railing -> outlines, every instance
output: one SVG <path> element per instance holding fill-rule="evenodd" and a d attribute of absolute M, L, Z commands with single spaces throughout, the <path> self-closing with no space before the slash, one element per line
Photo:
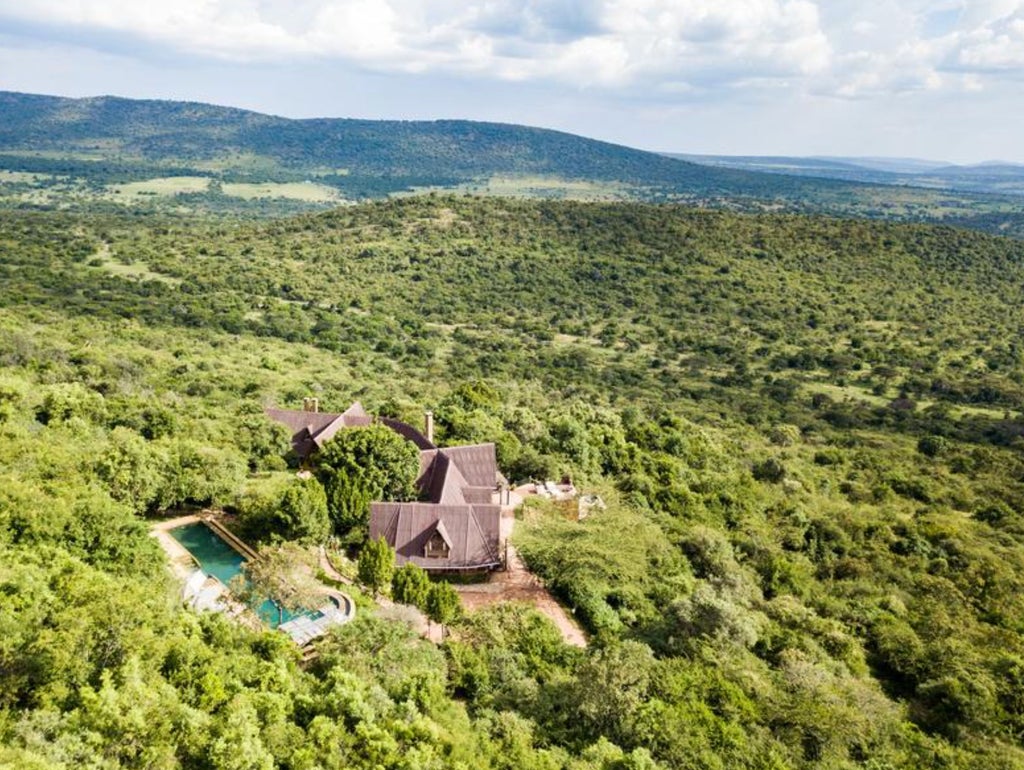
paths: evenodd
<path fill-rule="evenodd" d="M 257 558 L 256 552 L 249 546 L 236 536 L 219 521 L 216 514 L 210 513 L 206 513 L 201 516 L 203 522 L 209 527 L 235 550 L 247 559 L 252 560 Z"/>

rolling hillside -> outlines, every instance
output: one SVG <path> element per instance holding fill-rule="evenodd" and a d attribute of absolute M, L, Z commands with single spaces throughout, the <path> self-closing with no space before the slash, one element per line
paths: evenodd
<path fill-rule="evenodd" d="M 447 768 L 454 770 L 854 770 L 859 768 L 1024 770 L 1024 332 L 1024 244 L 1011 239 L 929 225 L 693 210 L 677 206 L 508 200 L 436 195 L 382 201 L 272 221 L 0 209 L 0 767 L 58 769 Z M 589 632 L 588 649 L 568 648 L 545 619 L 515 604 L 452 620 L 444 645 L 428 644 L 358 594 L 358 619 L 320 643 L 318 660 L 305 667 L 287 637 L 185 610 L 147 525 L 184 507 L 226 507 L 257 519 L 299 483 L 282 460 L 289 438 L 272 430 L 261 407 L 295 405 L 312 392 L 329 409 L 361 400 L 370 410 L 414 422 L 432 408 L 443 444 L 495 441 L 500 467 L 511 480 L 569 477 L 608 504 L 582 521 L 554 502 L 534 500 L 520 511 L 513 537 L 520 554 Z M 358 525 L 323 494 L 332 528 L 347 538 Z M 281 533 L 268 523 L 252 527 L 252 541 L 270 544 Z"/>
<path fill-rule="evenodd" d="M 0 204 L 15 207 L 162 210 L 267 216 L 335 206 L 341 202 L 438 189 L 497 196 L 671 202 L 744 211 L 784 211 L 950 223 L 1005 234 L 1024 235 L 1024 218 L 1018 198 L 879 184 L 884 172 L 859 180 L 855 169 L 843 180 L 788 174 L 704 165 L 555 131 L 515 125 L 459 121 L 381 121 L 338 119 L 293 120 L 207 104 L 98 97 L 79 100 L 0 91 Z"/>
<path fill-rule="evenodd" d="M 497 174 L 551 175 L 576 180 L 612 181 L 630 185 L 690 189 L 706 194 L 765 194 L 776 185 L 792 189 L 793 180 L 775 180 L 743 172 L 716 170 L 650 153 L 554 131 L 514 125 L 458 121 L 380 121 L 337 119 L 292 120 L 236 109 L 193 103 L 122 99 L 110 97 L 75 99 L 0 92 L 0 111 L 6 118 L 0 133 L 0 146 L 5 152 L 59 154 L 81 158 L 115 158 L 149 164 L 224 170 L 233 174 L 288 177 L 313 174 L 344 186 L 345 176 L 372 176 L 437 184 L 473 180 Z"/>
<path fill-rule="evenodd" d="M 1010 163 L 990 162 L 972 165 L 958 165 L 941 162 L 897 159 L 765 156 L 729 156 L 669 154 L 670 157 L 719 169 L 729 169 L 861 182 L 867 184 L 900 185 L 961 192 L 1004 195 L 1024 195 L 1024 165 Z"/>

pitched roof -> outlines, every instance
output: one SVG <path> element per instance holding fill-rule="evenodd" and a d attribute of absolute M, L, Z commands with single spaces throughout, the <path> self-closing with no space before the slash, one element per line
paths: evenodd
<path fill-rule="evenodd" d="M 495 444 L 483 444 L 441 448 L 422 451 L 420 455 L 420 474 L 417 479 L 417 487 L 426 499 L 434 503 L 474 503 L 489 504 L 497 484 L 498 474 L 496 461 Z"/>
<path fill-rule="evenodd" d="M 319 449 L 342 428 L 371 425 L 372 419 L 359 402 L 354 402 L 344 413 L 313 412 L 302 410 L 289 410 L 270 408 L 264 410 L 266 415 L 271 419 L 281 423 L 292 430 L 292 448 L 299 457 L 306 457 L 315 450 Z"/>
<path fill-rule="evenodd" d="M 356 401 L 341 415 L 344 419 L 347 427 L 363 426 L 371 424 L 372 418 L 359 401 Z"/>
<path fill-rule="evenodd" d="M 336 414 L 298 410 L 291 410 L 268 408 L 263 411 L 271 419 L 283 424 L 295 433 L 307 428 L 313 433 L 318 432 L 335 420 L 341 415 Z"/>
<path fill-rule="evenodd" d="M 370 538 L 382 537 L 396 551 L 396 564 L 414 563 L 427 570 L 479 569 L 500 566 L 499 546 L 500 530 L 500 505 L 455 505 L 420 503 L 395 503 L 377 502 L 370 505 Z M 427 543 L 435 532 L 439 532 L 449 545 L 449 556 L 445 558 L 424 556 Z"/>
<path fill-rule="evenodd" d="M 483 444 L 469 445 L 441 448 L 441 452 L 457 465 L 468 486 L 494 488 L 496 484 L 497 476 L 496 449 L 492 442 Z"/>
<path fill-rule="evenodd" d="M 434 532 L 439 535 L 449 548 L 453 547 L 453 542 L 447 531 L 443 520 L 439 519 L 435 525 Z M 430 536 L 432 537 L 432 532 Z"/>
<path fill-rule="evenodd" d="M 415 428 L 408 424 L 393 418 L 380 416 L 378 419 L 382 423 L 417 446 L 421 450 L 431 450 L 437 448 L 425 435 Z"/>
<path fill-rule="evenodd" d="M 372 423 L 372 419 L 359 402 L 354 402 L 346 411 L 342 413 L 313 437 L 314 442 L 318 449 L 322 449 L 325 442 L 332 438 L 340 430 L 346 428 L 368 426 Z"/>

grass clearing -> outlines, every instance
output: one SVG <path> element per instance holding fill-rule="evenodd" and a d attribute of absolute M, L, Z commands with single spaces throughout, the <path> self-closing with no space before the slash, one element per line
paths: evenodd
<path fill-rule="evenodd" d="M 892 401 L 892 397 L 873 394 L 867 389 L 853 385 L 842 386 L 829 383 L 814 383 L 805 387 L 808 393 L 821 393 L 838 402 L 850 400 L 865 402 L 874 406 L 884 406 Z"/>
<path fill-rule="evenodd" d="M 344 196 L 337 190 L 328 186 L 308 181 L 304 182 L 284 183 L 224 183 L 222 187 L 224 195 L 250 200 L 262 198 L 284 198 L 306 202 L 341 202 L 345 200 Z"/>
<path fill-rule="evenodd" d="M 211 180 L 209 177 L 195 176 L 178 176 L 157 178 L 135 182 L 107 185 L 107 196 L 117 200 L 133 199 L 137 196 L 171 196 L 181 193 L 203 193 L 208 191 Z"/>
<path fill-rule="evenodd" d="M 618 183 L 582 180 L 568 180 L 555 177 L 535 176 L 495 176 L 488 179 L 458 185 L 452 188 L 442 187 L 419 187 L 403 192 L 393 193 L 391 197 L 404 197 L 432 192 L 450 193 L 457 192 L 489 196 L 519 198 L 537 198 L 582 201 L 625 201 L 631 198 L 630 191 Z"/>
<path fill-rule="evenodd" d="M 553 177 L 533 176 L 522 177 L 508 176 L 495 176 L 486 181 L 478 191 L 484 194 L 514 197 L 537 197 L 573 200 L 603 201 L 625 200 L 628 196 L 627 191 L 619 184 L 595 181 L 567 180 Z"/>
<path fill-rule="evenodd" d="M 146 281 L 151 280 L 158 281 L 176 287 L 182 283 L 181 279 L 165 275 L 151 270 L 147 264 L 138 261 L 127 264 L 113 259 L 110 255 L 110 247 L 105 244 L 96 254 L 90 262 L 90 266 L 116 276 L 130 280 Z"/>
<path fill-rule="evenodd" d="M 0 184 L 34 184 L 44 179 L 48 180 L 54 178 L 49 175 L 31 172 L 13 171 L 0 169 Z"/>

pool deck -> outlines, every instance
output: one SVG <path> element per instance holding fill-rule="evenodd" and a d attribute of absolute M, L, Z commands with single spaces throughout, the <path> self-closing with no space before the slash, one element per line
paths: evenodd
<path fill-rule="evenodd" d="M 156 538 L 168 557 L 171 570 L 177 578 L 186 582 L 198 567 L 197 561 L 190 552 L 169 534 L 170 530 L 182 526 L 200 521 L 200 514 L 192 514 L 162 521 L 151 526 L 150 535 Z"/>
<path fill-rule="evenodd" d="M 215 578 L 209 576 L 200 584 L 195 576 L 202 571 L 194 556 L 170 534 L 171 530 L 194 523 L 203 522 L 209 523 L 211 512 L 205 511 L 156 522 L 150 529 L 150 535 L 156 539 L 168 557 L 170 570 L 183 585 L 183 596 L 191 586 L 191 595 L 198 597 L 201 593 L 208 597 L 203 599 L 206 609 L 226 612 L 244 624 L 257 629 L 264 627 L 254 613 L 228 597 L 226 588 Z M 316 619 L 301 617 L 283 624 L 278 629 L 288 634 L 301 648 L 327 633 L 330 626 L 346 623 L 355 617 L 355 605 L 351 598 L 342 592 L 325 588 L 324 593 L 329 601 L 319 609 L 321 617 Z M 221 527 L 213 529 L 218 536 L 222 536 Z M 249 554 L 255 553 L 246 545 Z"/>
<path fill-rule="evenodd" d="M 327 633 L 332 626 L 344 624 L 354 618 L 355 612 L 355 607 L 349 596 L 337 591 L 328 591 L 329 602 L 318 609 L 320 616 L 315 618 L 307 616 L 301 616 L 280 625 L 278 630 L 288 634 L 300 647 L 304 647 Z"/>

